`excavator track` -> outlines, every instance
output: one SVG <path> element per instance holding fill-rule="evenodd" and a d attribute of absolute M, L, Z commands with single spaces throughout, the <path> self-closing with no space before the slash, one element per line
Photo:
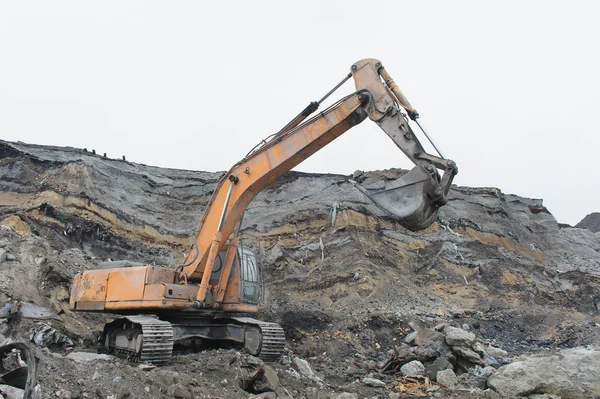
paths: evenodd
<path fill-rule="evenodd" d="M 124 317 L 107 324 L 104 329 L 102 344 L 105 350 L 119 357 L 132 361 L 150 363 L 158 365 L 168 362 L 172 355 L 174 343 L 196 336 L 202 339 L 212 339 L 223 340 L 223 331 L 229 331 L 232 327 L 241 333 L 231 343 L 240 342 L 249 353 L 266 361 L 278 361 L 282 355 L 285 344 L 285 338 L 283 329 L 279 324 L 257 320 L 249 317 L 234 317 L 221 319 L 199 320 L 191 321 L 189 317 L 185 325 L 179 323 L 175 320 L 169 321 L 161 320 L 154 317 L 141 315 Z M 209 331 L 216 335 L 205 335 Z"/>
<path fill-rule="evenodd" d="M 262 338 L 260 348 L 257 356 L 263 360 L 270 361 L 278 361 L 283 353 L 285 342 L 285 337 L 283 329 L 278 323 L 266 322 L 247 317 L 236 317 L 232 319 L 240 323 L 253 326 L 257 326 L 260 330 Z"/>
<path fill-rule="evenodd" d="M 172 356 L 174 337 L 171 323 L 148 316 L 129 316 L 114 321 L 106 325 L 104 331 L 104 346 L 109 352 L 121 357 L 129 360 L 150 363 L 158 365 L 166 363 Z"/>

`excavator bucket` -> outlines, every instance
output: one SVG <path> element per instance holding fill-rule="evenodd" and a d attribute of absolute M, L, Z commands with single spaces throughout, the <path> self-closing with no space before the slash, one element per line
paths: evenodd
<path fill-rule="evenodd" d="M 439 183 L 421 166 L 417 166 L 396 180 L 380 180 L 367 186 L 356 184 L 357 189 L 364 194 L 378 207 L 409 230 L 414 231 L 422 230 L 430 226 L 436 220 L 438 208 L 442 205 L 439 195 L 441 191 Z"/>

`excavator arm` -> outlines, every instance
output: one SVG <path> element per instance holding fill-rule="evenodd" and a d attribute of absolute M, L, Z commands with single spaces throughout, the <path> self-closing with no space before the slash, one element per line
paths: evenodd
<path fill-rule="evenodd" d="M 446 195 L 457 169 L 454 162 L 427 153 L 413 132 L 400 106 L 413 118 L 419 117 L 417 111 L 411 106 L 380 62 L 374 59 L 365 59 L 354 64 L 348 77 L 354 77 L 357 92 L 345 97 L 307 121 L 301 123 L 319 104 L 313 103 L 284 128 L 233 166 L 218 183 L 201 219 L 194 246 L 179 270 L 189 279 L 201 279 L 196 301 L 197 307 L 205 306 L 209 281 L 215 259 L 240 222 L 247 206 L 259 192 L 278 178 L 354 126 L 368 118 L 375 122 L 394 142 L 403 153 L 415 164 L 415 168 L 397 180 L 370 187 L 356 186 L 359 190 L 368 196 L 374 203 L 409 229 L 416 230 L 426 228 L 434 221 L 439 207 L 446 203 Z M 439 176 L 438 169 L 443 169 L 443 178 Z"/>

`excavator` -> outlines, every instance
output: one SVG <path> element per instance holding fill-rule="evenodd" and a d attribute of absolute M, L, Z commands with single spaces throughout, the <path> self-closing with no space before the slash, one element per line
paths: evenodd
<path fill-rule="evenodd" d="M 347 76 L 320 100 L 313 102 L 278 132 L 266 138 L 230 169 L 218 183 L 201 218 L 193 246 L 181 265 L 161 266 L 123 261 L 107 264 L 104 268 L 80 272 L 74 277 L 69 304 L 72 310 L 115 313 L 123 316 L 106 324 L 99 341 L 104 350 L 133 361 L 162 364 L 172 357 L 174 344 L 196 345 L 206 342 L 223 342 L 243 348 L 251 354 L 266 360 L 278 360 L 283 352 L 285 340 L 283 328 L 276 323 L 257 320 L 252 317 L 259 309 L 261 283 L 255 253 L 240 245 L 240 230 L 245 209 L 256 195 L 268 185 L 344 133 L 368 118 L 379 126 L 416 166 L 396 180 L 380 181 L 365 187 L 355 182 L 355 187 L 391 218 L 412 231 L 424 230 L 435 221 L 438 209 L 446 203 L 450 186 L 458 170 L 455 162 L 443 157 L 420 122 L 419 115 L 400 90 L 381 62 L 375 59 L 363 59 L 353 64 Z M 310 118 L 322 102 L 350 78 L 354 80 L 356 90 Z M 430 154 L 423 147 L 409 124 L 411 120 L 419 126 L 439 156 Z"/>

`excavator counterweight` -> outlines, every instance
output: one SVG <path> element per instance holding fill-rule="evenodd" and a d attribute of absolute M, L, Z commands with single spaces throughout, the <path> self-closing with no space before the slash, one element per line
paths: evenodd
<path fill-rule="evenodd" d="M 122 261 L 103 265 L 100 269 L 81 272 L 75 276 L 71 291 L 70 306 L 72 310 L 120 313 L 127 316 L 106 324 L 101 342 L 106 350 L 130 359 L 160 364 L 169 361 L 174 343 L 200 345 L 208 340 L 241 346 L 249 352 L 266 360 L 278 359 L 286 341 L 281 326 L 247 317 L 258 312 L 260 300 L 260 277 L 255 254 L 240 245 L 238 236 L 246 207 L 258 193 L 281 176 L 367 118 L 377 124 L 416 166 L 394 181 L 381 181 L 364 187 L 357 184 L 357 188 L 390 217 L 412 231 L 425 229 L 435 221 L 437 210 L 447 202 L 448 191 L 458 169 L 453 161 L 427 153 L 411 129 L 409 119 L 416 121 L 419 116 L 378 59 L 364 59 L 352 65 L 350 73 L 320 101 L 312 103 L 283 128 L 263 141 L 230 169 L 219 182 L 201 218 L 193 246 L 181 264 L 176 266 L 161 266 Z M 323 101 L 351 77 L 357 90 L 309 119 Z"/>

